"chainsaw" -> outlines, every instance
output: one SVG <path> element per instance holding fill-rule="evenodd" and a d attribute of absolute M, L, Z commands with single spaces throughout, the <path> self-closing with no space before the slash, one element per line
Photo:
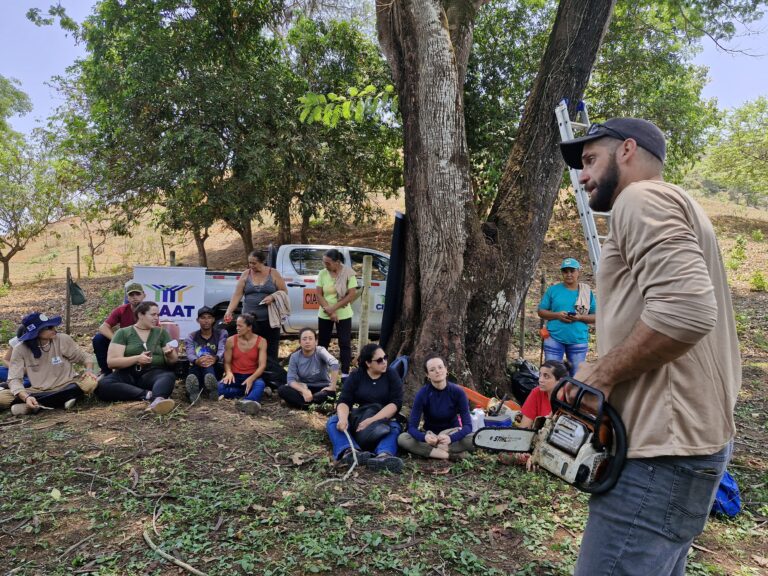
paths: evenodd
<path fill-rule="evenodd" d="M 567 377 L 560 380 L 551 394 L 550 402 L 552 410 L 551 416 L 537 418 L 531 429 L 486 427 L 476 431 L 473 442 L 475 446 L 494 451 L 531 453 L 531 463 L 537 465 L 582 491 L 594 494 L 606 493 L 615 485 L 622 470 L 626 458 L 627 446 L 626 430 L 618 414 L 606 401 L 602 392 L 572 378 Z M 558 400 L 558 393 L 567 383 L 577 389 L 572 402 Z M 582 404 L 587 396 L 595 396 L 598 407 L 593 411 Z"/>

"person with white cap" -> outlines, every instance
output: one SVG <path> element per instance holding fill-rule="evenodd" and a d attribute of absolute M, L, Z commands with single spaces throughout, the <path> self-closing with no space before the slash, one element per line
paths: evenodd
<path fill-rule="evenodd" d="M 36 413 L 42 408 L 71 408 L 79 397 L 83 397 L 83 391 L 78 381 L 82 379 L 89 381 L 89 389 L 95 388 L 96 379 L 90 355 L 80 348 L 69 335 L 57 333 L 56 328 L 62 321 L 61 316 L 49 317 L 43 313 L 35 312 L 24 317 L 22 321 L 23 332 L 19 338 L 19 345 L 14 348 L 11 356 L 8 381 L 9 389 L 0 390 L 0 409 L 11 408 L 12 413 L 18 416 Z M 29 376 L 31 387 L 25 388 L 23 382 L 25 373 Z M 84 372 L 75 367 L 78 363 L 86 368 Z"/>
<path fill-rule="evenodd" d="M 537 311 L 539 317 L 547 321 L 543 345 L 545 359 L 561 362 L 566 355 L 570 366 L 570 375 L 573 376 L 582 362 L 586 359 L 589 347 L 589 331 L 588 324 L 593 324 L 595 320 L 595 298 L 588 284 L 579 282 L 581 265 L 575 258 L 564 258 L 560 267 L 563 278 L 562 282 L 550 286 L 545 293 Z"/>
<path fill-rule="evenodd" d="M 681 188 L 663 181 L 662 174 L 666 151 L 665 135 L 651 122 L 633 118 L 615 118 L 590 127 L 586 136 L 561 143 L 561 152 L 568 166 L 581 170 L 579 180 L 590 194 L 590 205 L 595 211 L 612 211 L 611 229 L 602 247 L 596 286 L 601 299 L 596 320 L 598 361 L 582 364 L 574 378 L 602 391 L 623 420 L 628 438 L 627 461 L 614 489 L 590 498 L 588 519 L 575 572 L 576 576 L 612 574 L 633 575 L 684 576 L 687 554 L 694 538 L 702 532 L 732 449 L 735 428 L 733 412 L 741 382 L 740 354 L 730 293 L 714 229 L 703 209 Z M 567 387 L 563 391 L 570 400 L 574 391 Z"/>

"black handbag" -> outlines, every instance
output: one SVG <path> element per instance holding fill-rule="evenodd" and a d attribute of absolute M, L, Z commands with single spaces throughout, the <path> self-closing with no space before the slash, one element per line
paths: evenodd
<path fill-rule="evenodd" d="M 349 429 L 352 436 L 361 448 L 366 451 L 373 450 L 384 437 L 390 433 L 390 423 L 389 419 L 376 421 L 368 426 L 363 430 L 359 432 L 356 431 L 359 424 L 364 420 L 374 415 L 380 411 L 382 407 L 380 404 L 368 404 L 360 406 L 351 410 L 349 416 Z"/>

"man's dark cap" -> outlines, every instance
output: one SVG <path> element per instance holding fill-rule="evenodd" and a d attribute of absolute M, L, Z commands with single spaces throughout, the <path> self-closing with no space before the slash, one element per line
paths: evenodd
<path fill-rule="evenodd" d="M 663 164 L 666 154 L 666 143 L 664 135 L 658 127 L 650 121 L 634 118 L 612 118 L 601 124 L 597 123 L 590 126 L 586 135 L 578 138 L 560 143 L 560 149 L 566 164 L 572 168 L 583 169 L 582 159 L 581 158 L 584 144 L 604 137 L 609 137 L 623 141 L 630 138 L 634 139 L 638 145 L 657 157 Z"/>
<path fill-rule="evenodd" d="M 211 316 L 215 317 L 215 315 L 213 309 L 207 306 L 202 306 L 204 307 L 199 308 L 197 312 L 197 318 L 200 318 L 202 315 L 207 314 L 211 315 Z"/>

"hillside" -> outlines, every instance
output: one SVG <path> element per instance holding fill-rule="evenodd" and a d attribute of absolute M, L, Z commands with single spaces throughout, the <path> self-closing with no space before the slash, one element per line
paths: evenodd
<path fill-rule="evenodd" d="M 204 400 L 191 408 L 177 385 L 177 410 L 162 419 L 145 415 L 141 403 L 108 405 L 88 399 L 69 412 L 57 411 L 27 419 L 0 414 L 0 573 L 52 576 L 70 574 L 125 575 L 186 573 L 154 553 L 146 538 L 176 558 L 209 575 L 370 574 L 569 575 L 586 517 L 586 497 L 543 473 L 529 474 L 516 467 L 501 466 L 493 455 L 481 452 L 453 464 L 407 458 L 403 476 L 374 475 L 366 470 L 355 470 L 346 482 L 329 464 L 324 415 L 287 410 L 274 399 L 266 399 L 262 413 L 252 419 L 235 412 L 231 403 Z M 768 314 L 768 293 L 749 290 L 758 272 L 768 279 L 768 214 L 705 199 L 701 201 L 715 223 L 729 270 L 742 348 L 744 384 L 736 410 L 739 428 L 731 470 L 741 487 L 745 511 L 733 520 L 712 518 L 693 549 L 687 574 L 750 576 L 768 573 Z M 20 316 L 33 309 L 61 313 L 66 265 L 74 268 L 74 243 L 82 240 L 83 234 L 64 222 L 31 246 L 12 269 L 13 288 L 0 297 L 2 340 Z M 112 239 L 96 265 L 103 276 L 80 279 L 89 301 L 73 313 L 73 334 L 85 345 L 130 274 L 126 265 L 163 263 L 160 239 L 150 226 L 142 226 L 142 239 Z M 527 305 L 526 357 L 538 362 L 536 306 L 540 272 L 553 281 L 563 255 L 587 260 L 576 213 L 565 197 L 557 206 Z M 312 241 L 369 246 L 388 251 L 389 221 L 363 228 L 319 226 L 313 228 Z M 208 242 L 211 268 L 242 269 L 244 258 L 237 235 L 218 229 Z M 181 262 L 195 265 L 194 245 L 188 238 L 164 238 L 165 250 L 175 249 Z M 256 234 L 255 245 L 266 245 L 276 234 L 267 226 Z M 283 355 L 294 345 L 284 344 Z"/>

